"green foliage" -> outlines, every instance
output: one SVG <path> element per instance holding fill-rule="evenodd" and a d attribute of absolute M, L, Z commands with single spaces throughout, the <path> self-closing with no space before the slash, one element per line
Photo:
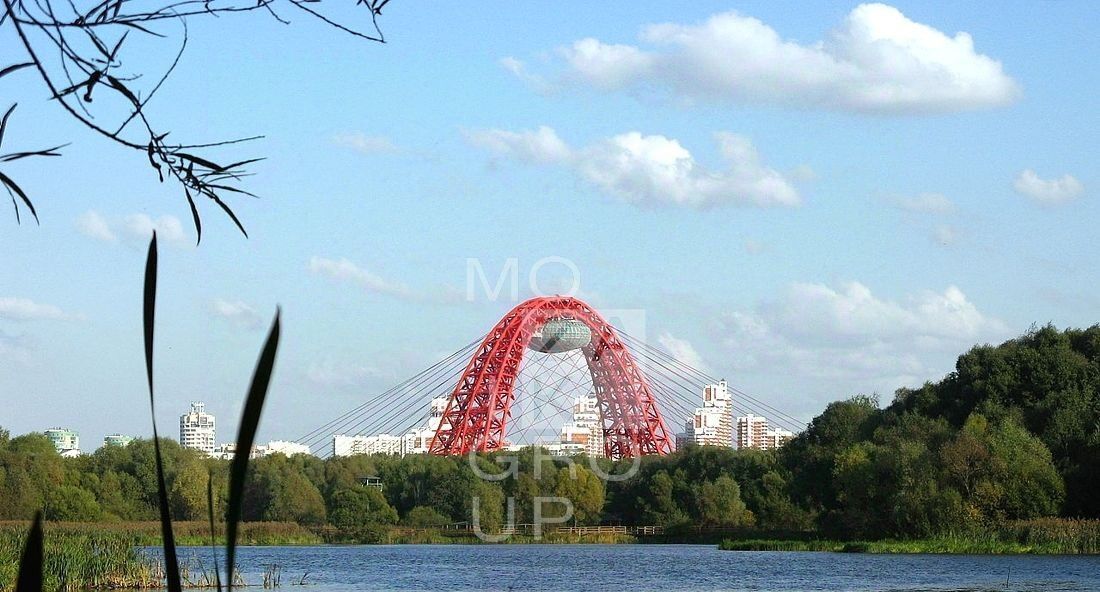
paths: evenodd
<path fill-rule="evenodd" d="M 604 485 L 593 472 L 580 465 L 560 470 L 556 473 L 553 492 L 555 497 L 562 497 L 570 500 L 573 506 L 573 525 L 589 525 L 598 524 L 601 516 L 604 504 Z"/>
<path fill-rule="evenodd" d="M 329 503 L 330 513 L 330 522 L 338 528 L 350 530 L 358 529 L 370 525 L 384 525 L 395 524 L 398 519 L 397 511 L 388 504 L 381 491 L 373 487 L 365 487 L 361 485 L 357 485 L 337 490 L 332 496 Z"/>
<path fill-rule="evenodd" d="M 649 457 L 641 459 L 636 469 L 637 474 L 626 480 L 608 481 L 605 517 L 628 524 L 667 526 L 693 525 L 730 527 L 756 524 L 758 512 L 768 520 L 767 526 L 806 523 L 805 512 L 795 507 L 787 493 L 786 482 L 779 474 L 774 452 L 737 451 L 707 446 L 689 446 L 670 456 L 661 458 Z M 612 474 L 627 474 L 630 460 L 613 469 Z"/>
<path fill-rule="evenodd" d="M 201 520 L 207 513 L 206 487 L 208 479 L 208 475 L 204 467 L 198 461 L 192 461 L 183 466 L 175 477 L 169 493 L 170 504 L 175 518 L 185 520 Z"/>
<path fill-rule="evenodd" d="M 98 520 L 101 514 L 101 510 L 92 493 L 86 490 L 70 485 L 63 485 L 48 492 L 45 516 L 48 520 L 69 521 L 83 521 L 88 522 Z"/>
<path fill-rule="evenodd" d="M 1100 517 L 1100 497 L 1094 494 L 1100 487 L 1100 324 L 1083 330 L 1069 329 L 1062 331 L 1048 325 L 997 346 L 978 346 L 958 358 L 955 371 L 938 383 L 928 383 L 919 389 L 899 391 L 892 408 L 946 419 L 952 426 L 961 427 L 973 413 L 980 413 L 992 421 L 1009 414 L 1019 419 L 1019 424 L 1045 445 L 1064 484 L 1064 506 L 1058 509 L 1067 516 Z"/>
<path fill-rule="evenodd" d="M 400 522 L 405 525 L 416 528 L 432 528 L 446 525 L 450 522 L 449 518 L 432 508 L 423 506 L 417 506 L 408 512 L 406 516 Z"/>
<path fill-rule="evenodd" d="M 746 507 L 740 496 L 740 489 L 737 483 L 730 477 L 725 474 L 712 481 L 705 481 L 695 487 L 695 503 L 698 514 L 698 523 L 704 526 L 743 526 L 753 523 L 753 515 Z"/>

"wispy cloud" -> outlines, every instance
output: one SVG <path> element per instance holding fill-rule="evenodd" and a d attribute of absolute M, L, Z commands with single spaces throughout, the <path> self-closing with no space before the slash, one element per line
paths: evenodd
<path fill-rule="evenodd" d="M 402 283 L 386 279 L 359 266 L 346 258 L 332 259 L 315 256 L 309 262 L 309 270 L 313 273 L 326 276 L 336 280 L 354 283 L 369 292 L 392 296 L 402 299 L 413 299 L 417 296 L 409 287 Z"/>
<path fill-rule="evenodd" d="M 9 334 L 0 329 L 0 369 L 10 365 L 26 366 L 30 364 L 32 356 L 32 348 L 26 336 Z"/>
<path fill-rule="evenodd" d="M 512 56 L 507 56 L 498 61 L 499 65 L 507 71 L 528 85 L 531 89 L 540 94 L 547 95 L 553 94 L 559 90 L 557 86 L 546 80 L 546 78 L 540 75 L 531 73 L 528 69 L 525 62 Z"/>
<path fill-rule="evenodd" d="M 902 210 L 914 213 L 942 215 L 954 213 L 957 210 L 955 204 L 943 194 L 935 193 L 924 193 L 914 196 L 905 196 L 894 198 L 894 205 Z"/>
<path fill-rule="evenodd" d="M 252 306 L 242 301 L 231 301 L 219 298 L 211 302 L 209 308 L 210 313 L 217 318 L 223 319 L 240 328 L 251 330 L 260 328 L 263 324 L 263 316 Z"/>
<path fill-rule="evenodd" d="M 373 385 L 386 378 L 385 374 L 375 367 L 363 364 L 341 362 L 331 359 L 327 359 L 320 362 L 311 363 L 306 372 L 306 377 L 310 383 L 321 387 L 334 388 L 365 387 L 369 385 Z"/>
<path fill-rule="evenodd" d="M 673 358 L 690 367 L 703 372 L 710 372 L 709 366 L 704 360 L 700 354 L 690 342 L 684 339 L 678 338 L 667 332 L 664 332 L 658 338 L 658 342 Z"/>
<path fill-rule="evenodd" d="M 54 305 L 39 303 L 26 298 L 12 297 L 0 297 L 0 319 L 15 321 L 58 320 L 72 320 L 81 318 L 80 316 L 67 313 L 60 308 Z"/>
<path fill-rule="evenodd" d="M 338 145 L 349 148 L 365 154 L 372 154 L 393 153 L 398 151 L 398 147 L 386 136 L 368 135 L 361 132 L 343 132 L 333 136 L 333 141 Z"/>

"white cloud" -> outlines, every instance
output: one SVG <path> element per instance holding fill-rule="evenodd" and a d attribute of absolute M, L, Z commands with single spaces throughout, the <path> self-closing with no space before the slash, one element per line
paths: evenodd
<path fill-rule="evenodd" d="M 551 94 L 556 92 L 557 88 L 551 84 L 542 76 L 529 72 L 526 65 L 523 61 L 511 56 L 507 56 L 498 61 L 499 65 L 513 75 L 529 85 L 532 89 L 541 94 Z"/>
<path fill-rule="evenodd" d="M 393 153 L 398 151 L 397 147 L 389 138 L 382 136 L 375 136 L 367 135 L 361 132 L 346 132 L 335 135 L 333 141 L 337 144 L 367 154 Z"/>
<path fill-rule="evenodd" d="M 559 51 L 568 62 L 574 73 L 598 88 L 605 90 L 614 90 L 635 82 L 638 78 L 650 76 L 657 60 L 655 56 L 632 46 L 617 44 L 605 44 L 594 38 L 587 38 L 576 41 L 570 48 L 561 48 Z"/>
<path fill-rule="evenodd" d="M 76 318 L 66 313 L 58 307 L 53 305 L 38 303 L 26 298 L 8 297 L 0 297 L 0 319 L 15 321 L 54 320 L 66 320 Z"/>
<path fill-rule="evenodd" d="M 675 337 L 669 333 L 665 332 L 658 337 L 658 342 L 673 358 L 690 367 L 703 372 L 710 372 L 709 367 L 696 349 L 689 341 Z"/>
<path fill-rule="evenodd" d="M 77 226 L 81 233 L 90 238 L 107 242 L 117 242 L 118 238 L 111 228 L 107 220 L 97 212 L 90 210 L 77 219 Z"/>
<path fill-rule="evenodd" d="M 933 238 L 936 243 L 942 246 L 948 247 L 956 245 L 960 238 L 960 233 L 953 225 L 938 225 L 933 232 Z"/>
<path fill-rule="evenodd" d="M 188 246 L 190 242 L 181 222 L 176 216 L 163 215 L 155 219 L 144 213 L 133 214 L 120 218 L 108 218 L 90 209 L 78 218 L 77 227 L 80 232 L 90 238 L 106 242 L 117 242 L 121 236 L 131 242 L 147 242 L 155 229 L 157 233 L 158 241 L 163 244 L 172 244 L 178 246 Z"/>
<path fill-rule="evenodd" d="M 948 214 L 952 213 L 956 210 L 956 206 L 950 199 L 943 195 L 938 193 L 923 193 L 915 196 L 900 197 L 895 200 L 895 205 L 899 208 L 903 210 L 916 213 L 933 214 Z"/>
<path fill-rule="evenodd" d="M 518 132 L 497 129 L 468 131 L 463 134 L 470 144 L 488 151 L 495 156 L 512 158 L 528 164 L 556 164 L 570 161 L 574 156 L 572 150 L 557 134 L 553 129 L 547 126 L 541 126 L 535 131 L 526 130 Z"/>
<path fill-rule="evenodd" d="M 0 330 L 0 369 L 13 365 L 26 366 L 30 365 L 32 349 L 28 341 L 29 341 L 25 336 L 13 335 Z"/>
<path fill-rule="evenodd" d="M 264 319 L 255 308 L 242 301 L 230 301 L 218 298 L 214 300 L 210 305 L 210 313 L 216 317 L 224 319 L 241 328 L 248 329 L 256 329 L 261 327 Z"/>
<path fill-rule="evenodd" d="M 751 255 L 756 255 L 764 252 L 768 249 L 768 245 L 758 239 L 749 238 L 744 241 L 743 245 L 746 252 Z"/>
<path fill-rule="evenodd" d="M 1061 177 L 1047 180 L 1039 177 L 1036 172 L 1030 169 L 1026 169 L 1017 176 L 1013 183 L 1014 189 L 1019 193 L 1041 203 L 1054 205 L 1068 202 L 1080 196 L 1084 190 L 1082 183 L 1071 175 L 1066 174 Z"/>
<path fill-rule="evenodd" d="M 383 373 L 374 367 L 365 365 L 340 362 L 330 359 L 324 361 L 311 363 L 306 373 L 307 379 L 313 384 L 328 388 L 362 387 L 384 377 Z"/>
<path fill-rule="evenodd" d="M 878 298 L 863 284 L 853 282 L 834 288 L 821 284 L 800 283 L 792 285 L 776 299 L 760 304 L 755 310 L 731 312 L 723 316 L 720 333 L 734 364 L 742 369 L 771 369 L 809 379 L 843 379 L 892 389 L 930 379 L 949 369 L 940 366 L 975 343 L 1004 338 L 1008 331 L 1004 323 L 979 311 L 960 289 L 952 285 L 941 292 L 926 291 L 910 297 L 903 304 Z"/>
<path fill-rule="evenodd" d="M 123 219 L 121 230 L 133 239 L 148 240 L 155 230 L 159 242 L 183 245 L 189 242 L 180 220 L 174 216 L 164 215 L 154 219 L 145 214 L 132 214 Z"/>
<path fill-rule="evenodd" d="M 607 138 L 581 149 L 570 148 L 550 127 L 543 126 L 534 131 L 480 130 L 466 133 L 467 140 L 473 145 L 486 149 L 497 157 L 509 157 L 525 163 L 566 166 L 581 179 L 617 199 L 639 205 L 676 205 L 700 208 L 731 204 L 761 206 L 794 206 L 801 202 L 800 196 L 789 180 L 777 171 L 764 165 L 752 143 L 745 137 L 725 132 L 716 133 L 715 138 L 727 168 L 722 171 L 712 171 L 703 166 L 676 140 L 660 135 L 644 135 L 639 132 L 630 132 Z"/>
<path fill-rule="evenodd" d="M 1010 103 L 1020 95 L 1019 85 L 1005 73 L 1000 62 L 976 51 L 972 37 L 963 31 L 952 36 L 911 20 L 895 8 L 882 4 L 865 4 L 858 6 L 820 42 L 804 44 L 782 39 L 779 33 L 760 20 L 732 12 L 714 15 L 699 25 L 666 23 L 643 27 L 639 39 L 649 47 L 607 43 L 588 37 L 558 50 L 566 65 L 564 82 L 578 82 L 605 91 L 654 88 L 690 101 L 711 100 L 890 114 L 940 113 L 993 107 Z"/>
<path fill-rule="evenodd" d="M 349 281 L 358 285 L 370 292 L 389 295 L 408 299 L 416 297 L 411 289 L 401 283 L 387 280 L 360 267 L 346 258 L 337 260 L 314 256 L 309 262 L 309 270 L 314 273 L 327 276 L 336 280 Z"/>

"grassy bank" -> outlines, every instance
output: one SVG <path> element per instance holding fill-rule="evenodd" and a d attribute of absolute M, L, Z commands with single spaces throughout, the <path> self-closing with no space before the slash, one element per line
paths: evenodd
<path fill-rule="evenodd" d="M 239 525 L 238 543 L 242 545 L 308 545 L 325 543 L 323 530 L 306 528 L 295 523 L 277 522 L 246 522 Z M 160 546 L 160 523 L 152 521 L 136 522 L 46 522 L 48 532 L 88 535 L 92 534 L 115 535 L 133 540 L 140 546 Z M 184 546 L 210 545 L 209 523 L 198 521 L 181 521 L 172 523 L 177 544 Z M 31 523 L 19 521 L 0 521 L 0 532 L 25 533 Z M 217 525 L 216 544 L 224 545 L 224 525 Z"/>
<path fill-rule="evenodd" d="M 44 529 L 44 589 L 50 592 L 74 592 L 79 590 L 128 588 L 132 589 L 161 588 L 164 584 L 163 562 L 159 550 L 144 548 L 160 546 L 160 524 L 155 522 L 77 523 L 47 522 Z M 325 542 L 321 534 L 292 523 L 242 523 L 240 527 L 239 542 L 244 545 L 296 545 L 319 544 Z M 12 592 L 29 523 L 23 522 L 0 522 L 0 592 Z M 209 557 L 183 551 L 179 556 L 184 587 L 208 587 L 213 585 L 213 572 Z M 204 546 L 210 543 L 209 526 L 200 522 L 179 522 L 173 524 L 179 546 Z M 217 534 L 219 546 L 224 545 L 224 531 Z"/>
<path fill-rule="evenodd" d="M 44 551 L 44 589 L 51 591 L 70 592 L 83 589 L 134 588 L 160 587 L 163 575 L 160 562 L 144 555 L 136 546 L 143 544 L 141 535 L 123 532 L 101 532 L 83 526 L 79 528 L 65 528 L 52 525 L 45 530 Z M 7 592 L 13 589 L 27 530 L 26 524 L 0 524 L 0 592 Z"/>
<path fill-rule="evenodd" d="M 1030 546 L 1006 542 L 990 542 L 961 538 L 950 537 L 943 538 L 912 540 L 854 541 L 816 540 L 774 540 L 762 539 L 740 540 L 725 540 L 718 547 L 723 550 L 736 551 L 806 551 L 885 554 L 1067 554 L 1065 550 L 1052 546 Z"/>
<path fill-rule="evenodd" d="M 954 554 L 1100 554 L 1100 521 L 1045 518 L 1026 521 L 1010 521 L 979 531 L 922 539 L 905 540 L 843 541 L 814 539 L 796 540 L 749 538 L 724 540 L 718 547 L 723 550 L 744 551 L 817 551 L 901 554 L 907 553 Z"/>

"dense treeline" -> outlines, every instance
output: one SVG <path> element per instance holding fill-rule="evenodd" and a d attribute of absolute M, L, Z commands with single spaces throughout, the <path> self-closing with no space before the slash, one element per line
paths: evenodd
<path fill-rule="evenodd" d="M 740 451 L 691 446 L 668 457 L 613 462 L 603 459 L 552 459 L 529 449 L 514 457 L 502 454 L 466 458 L 361 456 L 323 460 L 306 455 L 265 457 L 251 463 L 244 508 L 245 521 L 293 521 L 306 525 L 330 525 L 361 540 L 393 524 L 421 527 L 472 521 L 474 504 L 481 529 L 492 532 L 509 520 L 519 524 L 533 522 L 537 510 L 550 519 L 564 516 L 565 504 L 550 503 L 536 509 L 536 497 L 570 499 L 573 524 L 635 524 L 721 526 L 783 531 L 814 531 L 837 538 L 925 537 L 975 530 L 1007 521 L 1052 516 L 1100 518 L 1100 497 L 1095 495 L 1100 463 L 1100 327 L 1059 332 L 1048 325 L 999 346 L 977 346 L 958 359 L 956 370 L 939 382 L 897 392 L 893 403 L 882 409 L 874 397 L 859 396 L 832 404 L 780 452 Z M 140 439 L 125 447 L 106 447 L 80 458 L 62 459 L 40 433 L 12 438 L 0 430 L 0 519 L 21 519 L 44 507 L 50 520 L 154 521 L 156 492 L 152 442 Z M 228 463 L 204 458 L 167 440 L 163 444 L 173 517 L 197 521 L 207 518 L 206 482 L 212 478 L 215 493 L 226 490 Z M 365 476 L 378 476 L 384 485 L 381 491 L 360 483 Z M 224 492 L 215 498 L 215 515 L 224 513 Z"/>

